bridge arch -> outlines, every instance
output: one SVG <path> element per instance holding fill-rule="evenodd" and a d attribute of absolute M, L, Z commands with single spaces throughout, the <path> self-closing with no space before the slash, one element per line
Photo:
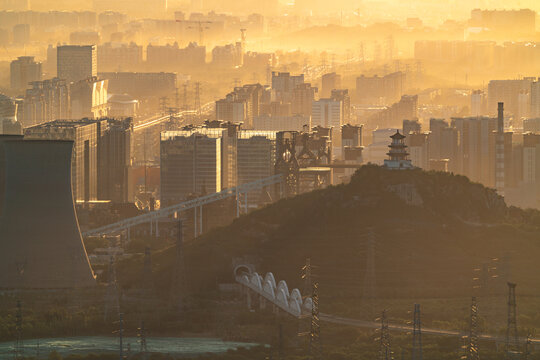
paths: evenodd
<path fill-rule="evenodd" d="M 252 273 L 252 270 L 250 266 L 249 265 L 241 264 L 235 267 L 233 272 L 235 277 L 236 278 L 245 274 L 247 274 L 249 277 Z"/>

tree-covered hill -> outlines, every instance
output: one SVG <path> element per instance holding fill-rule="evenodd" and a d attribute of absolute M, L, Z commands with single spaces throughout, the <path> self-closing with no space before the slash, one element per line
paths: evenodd
<path fill-rule="evenodd" d="M 493 190 L 471 182 L 465 177 L 440 172 L 408 171 L 391 171 L 370 164 L 358 170 L 349 184 L 334 186 L 282 200 L 238 219 L 229 226 L 213 230 L 185 246 L 187 276 L 192 293 L 212 291 L 221 283 L 233 282 L 232 267 L 233 259 L 244 258 L 255 265 L 260 274 L 271 270 L 276 277 L 301 288 L 300 269 L 308 257 L 314 267 L 314 277 L 327 294 L 337 297 L 358 297 L 363 295 L 368 258 L 374 253 L 376 293 L 380 297 L 398 298 L 467 296 L 474 292 L 503 293 L 508 280 L 519 282 L 521 293 L 533 294 L 536 290 L 536 275 L 540 269 L 540 212 L 507 207 L 503 199 Z M 155 284 L 164 295 L 169 289 L 176 251 L 171 248 L 153 255 Z M 141 266 L 138 259 L 124 263 L 120 268 L 120 280 L 124 287 L 136 287 Z"/>

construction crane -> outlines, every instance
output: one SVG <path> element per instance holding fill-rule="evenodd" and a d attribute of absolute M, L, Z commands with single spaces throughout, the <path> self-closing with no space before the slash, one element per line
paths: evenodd
<path fill-rule="evenodd" d="M 202 46 L 204 43 L 204 30 L 206 30 L 210 29 L 210 27 L 203 24 L 210 24 L 213 22 L 209 21 L 197 21 L 195 26 L 188 26 L 187 29 L 197 29 L 199 36 L 199 46 Z M 176 22 L 184 22 L 181 20 L 176 20 Z"/>

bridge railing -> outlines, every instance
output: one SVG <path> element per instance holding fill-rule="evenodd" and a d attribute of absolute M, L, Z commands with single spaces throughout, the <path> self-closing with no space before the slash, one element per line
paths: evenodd
<path fill-rule="evenodd" d="M 261 189 L 267 186 L 282 183 L 282 176 L 278 174 L 273 176 L 248 183 L 235 187 L 226 189 L 220 192 L 207 195 L 170 206 L 161 209 L 137 216 L 84 232 L 82 236 L 90 236 L 117 232 L 125 230 L 137 225 L 152 222 L 175 214 L 176 213 L 197 208 L 201 206 L 231 197 L 237 197 L 237 207 L 238 205 L 240 194 L 245 194 L 257 189 Z"/>

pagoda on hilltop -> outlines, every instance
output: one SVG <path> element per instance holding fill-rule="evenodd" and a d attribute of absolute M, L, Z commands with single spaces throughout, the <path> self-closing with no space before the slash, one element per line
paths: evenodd
<path fill-rule="evenodd" d="M 393 170 L 402 170 L 413 169 L 414 167 L 411 162 L 408 158 L 407 146 L 403 140 L 407 137 L 402 134 L 398 131 L 394 135 L 390 136 L 392 140 L 389 146 L 389 151 L 387 154 L 390 158 L 384 161 L 384 167 Z"/>

